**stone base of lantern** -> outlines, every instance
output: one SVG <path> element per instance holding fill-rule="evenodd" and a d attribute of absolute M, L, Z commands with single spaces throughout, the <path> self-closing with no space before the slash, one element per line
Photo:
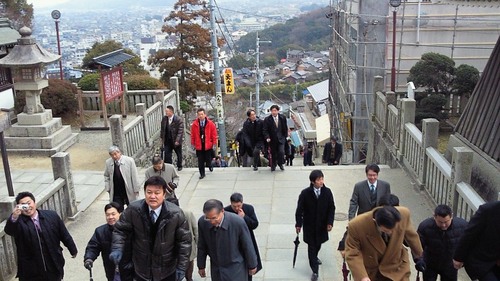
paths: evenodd
<path fill-rule="evenodd" d="M 78 134 L 71 131 L 71 127 L 67 125 L 62 125 L 61 118 L 52 118 L 52 110 L 46 110 L 43 113 L 29 114 L 22 113 L 18 115 L 18 123 L 11 126 L 6 132 L 5 143 L 8 151 L 26 155 L 33 155 L 50 156 L 58 152 L 65 150 L 78 141 Z"/>

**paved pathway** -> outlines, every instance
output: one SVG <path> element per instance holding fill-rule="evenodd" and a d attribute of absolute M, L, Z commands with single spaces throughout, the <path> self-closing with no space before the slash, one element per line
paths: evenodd
<path fill-rule="evenodd" d="M 300 280 L 309 280 L 311 272 L 307 260 L 307 246 L 304 242 L 300 244 L 296 267 L 292 270 L 293 241 L 295 237 L 294 222 L 294 214 L 297 198 L 301 190 L 309 184 L 308 175 L 313 168 L 322 169 L 325 175 L 325 184 L 333 190 L 337 209 L 335 226 L 330 234 L 330 240 L 323 245 L 320 256 L 324 264 L 320 266 L 320 280 L 338 281 L 343 279 L 340 271 L 342 261 L 336 249 L 347 224 L 346 215 L 354 183 L 365 178 L 363 166 L 343 166 L 329 167 L 325 166 L 307 167 L 286 167 L 285 172 L 277 171 L 272 173 L 267 169 L 260 169 L 257 173 L 248 168 L 216 168 L 213 173 L 208 172 L 204 180 L 199 180 L 196 168 L 186 168 L 180 173 L 181 179 L 177 193 L 180 198 L 181 207 L 192 210 L 196 216 L 201 216 L 203 203 L 210 198 L 221 199 L 225 204 L 229 204 L 229 196 L 234 192 L 243 193 L 245 202 L 254 205 L 260 224 L 255 231 L 264 267 L 253 280 L 289 281 Z M 73 175 L 75 183 L 79 214 L 74 221 L 68 222 L 68 228 L 74 237 L 79 249 L 79 253 L 77 259 L 71 259 L 66 250 L 65 281 L 79 281 L 88 279 L 89 273 L 83 266 L 83 255 L 86 244 L 92 235 L 95 228 L 105 222 L 103 207 L 108 201 L 108 195 L 103 192 L 103 180 L 102 171 L 90 172 L 77 171 Z M 432 204 L 425 194 L 414 188 L 408 177 L 399 169 L 391 169 L 383 165 L 379 177 L 391 183 L 393 193 L 399 196 L 402 205 L 409 207 L 412 212 L 412 220 L 417 223 L 432 215 Z M 52 173 L 41 171 L 13 172 L 16 192 L 23 190 L 35 191 L 51 181 Z M 95 262 L 94 281 L 105 280 L 100 260 Z M 5 180 L 0 175 L 0 182 L 4 186 Z M 195 269 L 195 280 L 205 280 L 197 276 Z M 6 192 L 6 188 L 1 188 L 0 195 Z M 143 178 L 143 169 L 139 173 Z"/>

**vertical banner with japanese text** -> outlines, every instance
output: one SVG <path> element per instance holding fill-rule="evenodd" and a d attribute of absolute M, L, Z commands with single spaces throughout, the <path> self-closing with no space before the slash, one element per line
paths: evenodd
<path fill-rule="evenodd" d="M 103 95 L 106 103 L 110 102 L 117 98 L 122 96 L 124 91 L 122 77 L 122 67 L 115 67 L 110 70 L 101 72 L 101 77 L 103 88 Z"/>
<path fill-rule="evenodd" d="M 224 81 L 225 93 L 228 94 L 234 94 L 235 92 L 234 83 L 233 72 L 232 68 L 225 68 L 223 73 L 224 77 Z"/>

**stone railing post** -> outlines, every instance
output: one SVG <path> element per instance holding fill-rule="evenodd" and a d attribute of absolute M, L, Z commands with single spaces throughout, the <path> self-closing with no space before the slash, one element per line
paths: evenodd
<path fill-rule="evenodd" d="M 161 104 L 161 106 L 162 114 L 165 115 L 165 110 L 167 105 L 164 102 L 164 98 L 165 94 L 164 91 L 156 91 L 155 94 L 155 103 L 160 102 Z"/>
<path fill-rule="evenodd" d="M 112 145 L 115 145 L 119 147 L 123 154 L 128 155 L 129 155 L 127 150 L 124 133 L 123 123 L 122 116 L 118 115 L 112 115 L 110 119 L 110 128 L 112 143 Z"/>
<path fill-rule="evenodd" d="M 124 90 L 120 105 L 121 107 L 121 111 L 122 117 L 126 118 L 127 116 L 128 92 L 128 85 L 125 81 L 123 84 L 123 86 Z"/>
<path fill-rule="evenodd" d="M 376 122 L 375 118 L 376 114 L 375 114 L 377 106 L 377 92 L 383 91 L 384 87 L 384 82 L 382 76 L 374 76 L 373 97 L 373 112 L 371 116 L 371 122 L 369 123 L 368 134 L 368 141 L 367 154 L 366 159 L 367 163 L 372 163 L 375 159 L 375 141 L 374 139 L 376 135 Z"/>
<path fill-rule="evenodd" d="M 437 148 L 438 146 L 439 125 L 439 121 L 433 118 L 422 119 L 422 150 L 419 169 L 420 169 L 419 175 L 420 175 L 419 179 L 421 183 L 425 185 L 426 180 L 427 176 L 427 159 L 426 148 L 430 147 Z"/>
<path fill-rule="evenodd" d="M 451 191 L 452 191 L 448 198 L 454 212 L 457 213 L 458 203 L 458 199 L 459 195 L 456 189 L 456 185 L 461 182 L 466 182 L 464 183 L 470 184 L 471 181 L 473 157 L 473 152 L 470 148 L 466 147 L 455 147 L 452 149 L 451 172 L 451 179 L 450 183 L 452 186 Z"/>
<path fill-rule="evenodd" d="M 64 213 L 67 218 L 74 217 L 77 213 L 76 198 L 74 184 L 72 176 L 71 169 L 69 153 L 65 152 L 59 152 L 51 156 L 52 169 L 53 173 L 54 180 L 59 178 L 63 178 L 66 182 L 64 189 L 64 204 L 65 208 Z"/>
<path fill-rule="evenodd" d="M 147 118 L 146 113 L 145 115 L 146 109 L 146 104 L 144 103 L 139 103 L 135 105 L 137 116 L 142 116 L 143 118 L 143 123 L 142 121 L 143 126 L 144 136 L 145 139 L 144 140 L 147 146 L 149 147 L 152 143 L 150 139 L 149 127 L 150 125 Z"/>
<path fill-rule="evenodd" d="M 180 103 L 180 99 L 179 84 L 178 77 L 171 77 L 170 80 L 170 88 L 175 91 L 176 95 L 176 105 L 175 107 L 176 113 L 180 115 L 181 111 Z"/>
<path fill-rule="evenodd" d="M 395 105 L 396 101 L 396 97 L 395 93 L 391 91 L 387 91 L 385 97 L 386 95 L 386 102 L 384 106 L 385 116 L 384 125 L 383 123 L 384 129 L 385 133 L 386 132 L 389 130 L 388 125 L 389 115 L 389 111 L 388 107 L 390 104 Z"/>
<path fill-rule="evenodd" d="M 399 115 L 400 124 L 399 122 L 400 131 L 399 129 L 400 137 L 399 135 L 400 143 L 400 147 L 401 149 L 397 152 L 399 153 L 398 158 L 400 162 L 402 162 L 402 158 L 405 148 L 405 134 L 406 136 L 405 125 L 407 123 L 414 123 L 415 117 L 416 102 L 414 99 L 404 98 L 400 100 L 401 102 L 401 107 L 399 111 Z"/>

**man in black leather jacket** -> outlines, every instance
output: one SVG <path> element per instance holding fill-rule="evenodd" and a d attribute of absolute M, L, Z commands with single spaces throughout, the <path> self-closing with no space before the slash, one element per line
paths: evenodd
<path fill-rule="evenodd" d="M 127 238 L 131 237 L 132 259 L 134 270 L 134 280 L 141 281 L 147 280 L 156 281 L 174 281 L 183 279 L 189 263 L 189 258 L 191 251 L 191 234 L 184 214 L 178 206 L 165 200 L 167 185 L 164 179 L 158 176 L 154 176 L 146 180 L 144 187 L 145 199 L 132 202 L 122 214 L 114 229 L 110 259 L 118 265 L 122 257 Z"/>
<path fill-rule="evenodd" d="M 94 233 L 87 245 L 84 257 L 84 267 L 90 270 L 93 266 L 93 262 L 101 255 L 106 275 L 107 281 L 113 281 L 116 273 L 116 265 L 108 258 L 111 251 L 112 234 L 114 226 L 123 211 L 123 207 L 119 203 L 113 202 L 112 203 L 106 204 L 104 208 L 107 223 L 96 228 Z M 124 250 L 124 256 L 121 261 L 119 267 L 119 273 L 122 281 L 132 281 L 133 266 L 130 259 L 130 245 L 126 245 L 126 250 Z"/>

